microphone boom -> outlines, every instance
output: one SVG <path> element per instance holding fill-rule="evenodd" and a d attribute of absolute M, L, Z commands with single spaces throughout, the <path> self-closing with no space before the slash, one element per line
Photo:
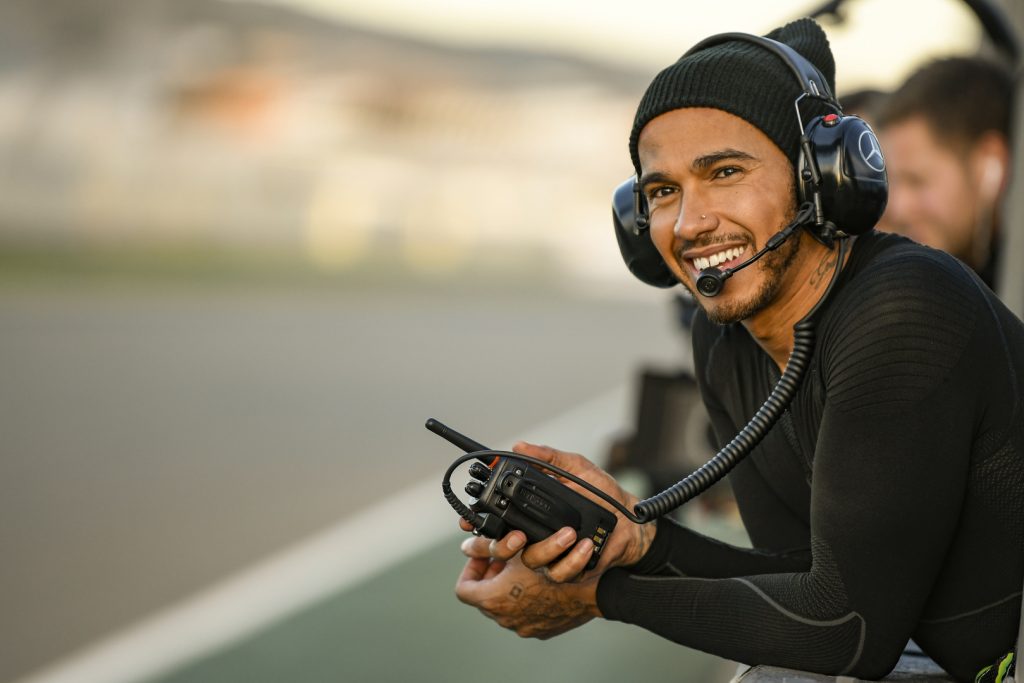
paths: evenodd
<path fill-rule="evenodd" d="M 707 268 L 700 271 L 696 280 L 697 291 L 703 296 L 710 298 L 718 295 L 724 287 L 725 281 L 735 273 L 758 260 L 770 251 L 777 249 L 798 229 L 808 223 L 813 214 L 814 206 L 808 203 L 802 206 L 793 220 L 785 228 L 768 239 L 765 246 L 750 258 L 734 268 L 720 269 L 716 267 Z"/>

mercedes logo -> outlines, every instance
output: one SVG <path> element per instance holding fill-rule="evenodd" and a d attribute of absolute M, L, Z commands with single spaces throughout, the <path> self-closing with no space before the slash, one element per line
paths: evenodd
<path fill-rule="evenodd" d="M 873 133 L 869 130 L 864 130 L 860 135 L 858 141 L 858 147 L 860 155 L 866 164 L 872 169 L 877 172 L 883 172 L 885 169 L 885 161 L 878 142 Z"/>

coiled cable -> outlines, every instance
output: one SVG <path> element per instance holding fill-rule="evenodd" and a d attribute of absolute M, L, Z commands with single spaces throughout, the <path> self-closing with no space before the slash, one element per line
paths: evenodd
<path fill-rule="evenodd" d="M 840 243 L 836 266 L 826 291 L 809 313 L 794 325 L 794 342 L 785 370 L 766 400 L 750 420 L 731 441 L 706 463 L 689 475 L 666 490 L 636 504 L 634 509 L 637 517 L 645 522 L 663 516 L 697 496 L 719 481 L 752 451 L 779 419 L 794 397 L 813 354 L 815 342 L 815 325 L 812 319 L 819 308 L 828 298 L 839 276 L 848 248 L 849 239 L 842 239 Z"/>
<path fill-rule="evenodd" d="M 768 397 L 756 413 L 734 438 L 706 463 L 685 478 L 659 494 L 637 503 L 634 509 L 637 517 L 645 522 L 662 516 L 684 504 L 709 488 L 720 480 L 752 451 L 779 419 L 794 397 L 813 352 L 815 338 L 814 323 L 806 318 L 794 325 L 794 343 L 785 370 Z"/>

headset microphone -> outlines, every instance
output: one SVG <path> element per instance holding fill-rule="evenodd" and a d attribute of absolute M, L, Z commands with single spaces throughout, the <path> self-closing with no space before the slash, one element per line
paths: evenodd
<path fill-rule="evenodd" d="M 702 296 L 710 298 L 718 295 L 724 286 L 726 280 L 735 273 L 757 261 L 767 253 L 776 249 L 780 246 L 801 227 L 811 222 L 815 210 L 813 204 L 807 203 L 801 206 L 796 216 L 784 229 L 769 238 L 765 246 L 750 258 L 734 268 L 721 269 L 714 267 L 701 270 L 696 280 L 696 289 Z"/>

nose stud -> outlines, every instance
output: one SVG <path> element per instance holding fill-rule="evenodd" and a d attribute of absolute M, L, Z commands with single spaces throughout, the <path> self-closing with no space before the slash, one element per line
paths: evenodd
<path fill-rule="evenodd" d="M 704 220 L 708 217 L 707 216 L 703 214 L 699 217 L 703 220 Z"/>

